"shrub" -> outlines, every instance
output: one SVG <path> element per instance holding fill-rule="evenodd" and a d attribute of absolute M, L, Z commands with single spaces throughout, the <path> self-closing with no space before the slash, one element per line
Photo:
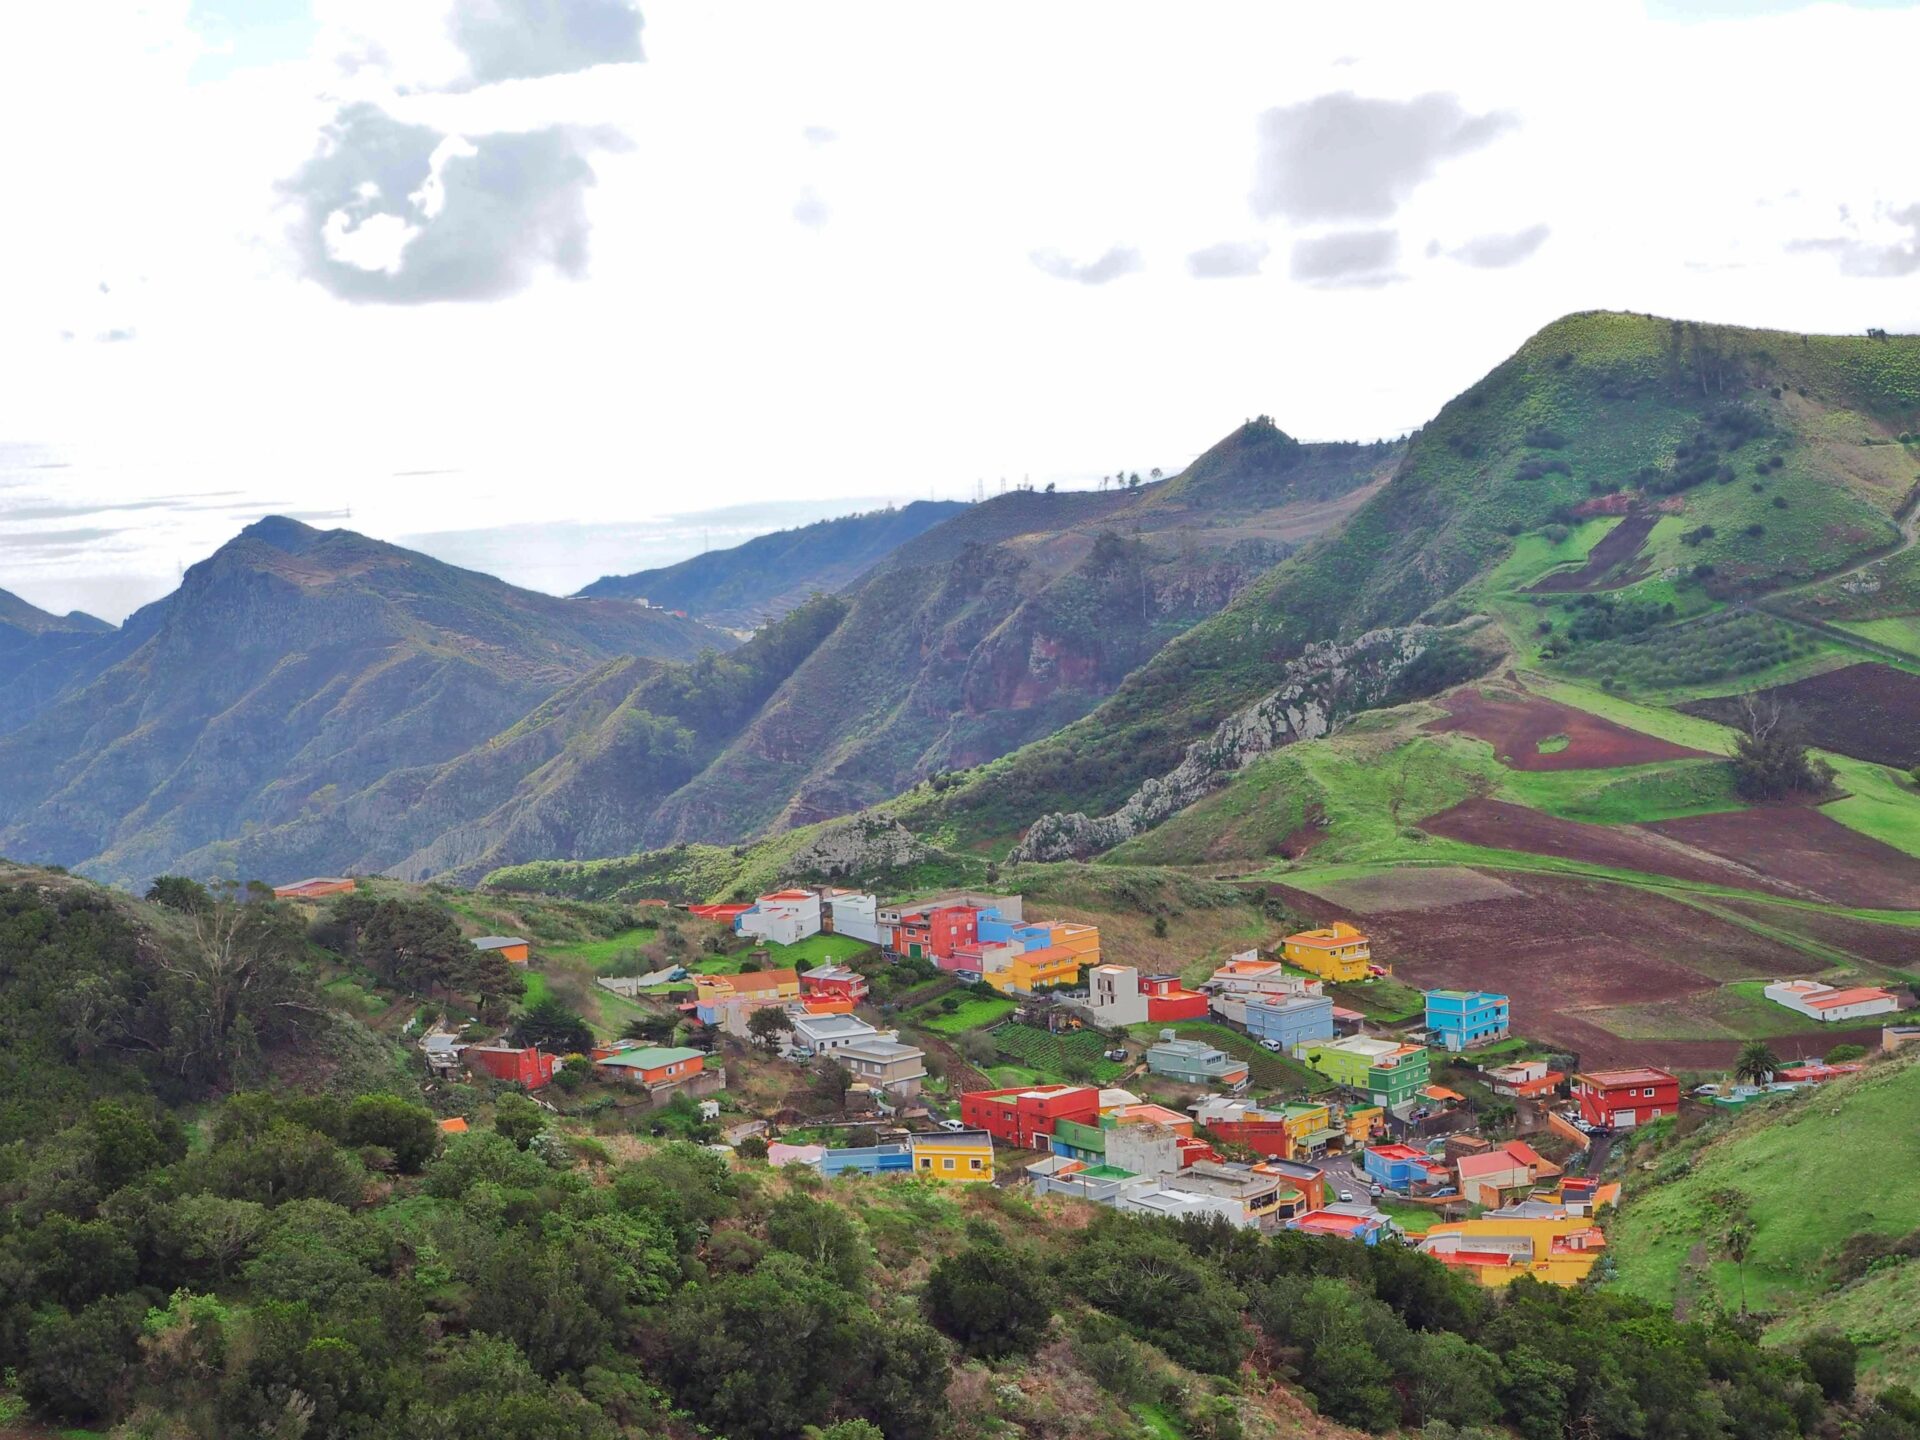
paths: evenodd
<path fill-rule="evenodd" d="M 930 1275 L 925 1296 L 930 1320 L 971 1354 L 988 1359 L 1033 1352 L 1043 1340 L 1054 1309 L 1035 1266 L 998 1243 L 978 1242 L 942 1260 Z"/>

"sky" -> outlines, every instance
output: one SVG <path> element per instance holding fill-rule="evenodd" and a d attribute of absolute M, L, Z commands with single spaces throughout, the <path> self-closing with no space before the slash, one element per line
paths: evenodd
<path fill-rule="evenodd" d="M 271 512 L 352 528 L 554 592 L 823 514 L 1182 465 L 1245 418 L 1264 412 L 1304 439 L 1404 434 L 1561 313 L 1603 307 L 1808 331 L 1920 330 L 1920 170 L 1912 157 L 1911 56 L 1920 53 L 1920 10 L 1905 4 L 1604 0 L 1588 6 L 1378 4 L 894 3 L 871 0 L 95 0 L 0 9 L 0 191 L 12 199 L 0 247 L 0 585 L 45 608 L 121 618 L 253 519 Z"/>

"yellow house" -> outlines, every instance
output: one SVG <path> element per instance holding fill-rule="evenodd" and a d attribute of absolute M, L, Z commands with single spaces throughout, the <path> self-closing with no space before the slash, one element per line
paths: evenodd
<path fill-rule="evenodd" d="M 1366 936 L 1345 922 L 1337 922 L 1330 927 L 1301 932 L 1285 937 L 1282 947 L 1283 958 L 1288 962 L 1334 983 L 1355 981 L 1367 978 L 1371 944 Z"/>
<path fill-rule="evenodd" d="M 769 1002 L 799 999 L 801 992 L 797 970 L 781 969 L 726 975 L 695 974 L 696 1002 L 701 1005 L 723 1004 L 737 998 L 751 998 L 757 1001 Z"/>
<path fill-rule="evenodd" d="M 1082 956 L 1057 945 L 1024 951 L 1010 956 L 1002 967 L 984 971 L 982 978 L 989 986 L 1003 993 L 1031 994 L 1038 989 L 1050 986 L 1075 984 L 1080 979 Z"/>
<path fill-rule="evenodd" d="M 1332 1128 L 1332 1118 L 1329 1105 L 1311 1102 L 1288 1103 L 1281 1108 L 1287 1145 L 1286 1159 L 1300 1159 L 1312 1153 L 1315 1148 L 1307 1143 L 1307 1137 Z"/>
<path fill-rule="evenodd" d="M 939 1180 L 958 1183 L 992 1182 L 994 1178 L 994 1153 L 991 1133 L 983 1130 L 943 1131 L 912 1135 L 909 1141 L 914 1174 Z"/>
<path fill-rule="evenodd" d="M 1568 1214 L 1562 1207 L 1533 1202 L 1491 1212 L 1476 1218 L 1430 1226 L 1418 1248 L 1486 1288 L 1502 1288 L 1524 1275 L 1551 1284 L 1571 1287 L 1587 1277 L 1605 1249 L 1605 1236 L 1588 1217 Z"/>

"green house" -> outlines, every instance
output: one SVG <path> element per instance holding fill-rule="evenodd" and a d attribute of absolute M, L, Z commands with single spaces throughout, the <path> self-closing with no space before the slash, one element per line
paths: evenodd
<path fill-rule="evenodd" d="M 1305 1053 L 1308 1064 L 1342 1087 L 1366 1095 L 1373 1104 L 1391 1107 L 1411 1102 L 1430 1082 L 1430 1061 L 1426 1048 L 1373 1037 L 1353 1036 L 1309 1046 Z"/>

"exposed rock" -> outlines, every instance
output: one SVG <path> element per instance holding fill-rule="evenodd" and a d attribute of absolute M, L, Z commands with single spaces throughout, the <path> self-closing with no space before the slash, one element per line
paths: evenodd
<path fill-rule="evenodd" d="M 1167 774 L 1146 780 L 1114 813 L 1096 818 L 1079 813 L 1052 813 L 1039 818 L 1009 856 L 1012 861 L 1052 861 L 1081 858 L 1107 850 L 1155 826 L 1206 795 L 1253 760 L 1296 740 L 1322 738 L 1344 716 L 1380 703 L 1409 664 L 1425 652 L 1439 632 L 1430 626 L 1371 630 L 1349 643 L 1313 643 L 1285 667 L 1283 683 L 1274 691 L 1226 719 L 1209 736 L 1190 745 L 1181 764 Z"/>
<path fill-rule="evenodd" d="M 883 873 L 905 868 L 927 858 L 930 849 L 898 821 L 884 814 L 863 814 L 828 827 L 794 854 L 793 868 L 800 873 L 829 877 Z"/>

